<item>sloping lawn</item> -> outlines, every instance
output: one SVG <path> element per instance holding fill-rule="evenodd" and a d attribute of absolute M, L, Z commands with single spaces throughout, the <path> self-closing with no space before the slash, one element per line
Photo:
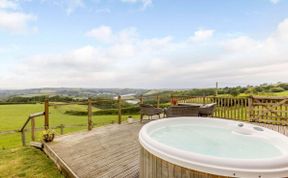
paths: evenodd
<path fill-rule="evenodd" d="M 13 133 L 11 134 L 0 134 L 0 178 L 13 177 L 13 178 L 22 177 L 52 178 L 63 177 L 61 173 L 50 159 L 41 151 L 31 147 L 21 147 L 21 138 L 20 133 Z M 0 131 L 11 130 L 19 130 L 26 120 L 29 114 L 43 111 L 43 104 L 20 104 L 18 105 L 0 105 Z M 65 128 L 64 131 L 65 134 L 72 132 L 83 130 L 87 130 L 87 116 L 75 116 L 66 114 L 64 113 L 68 110 L 87 111 L 87 106 L 79 105 L 71 105 L 67 106 L 50 107 L 50 127 L 54 127 L 63 124 L 66 126 L 84 124 L 84 126 L 79 127 Z M 116 123 L 118 118 L 117 115 L 96 115 L 92 117 L 95 128 L 105 124 Z M 36 118 L 36 127 L 43 127 L 43 117 Z M 28 145 L 30 141 L 30 132 L 27 132 L 26 138 Z M 40 136 L 40 131 L 36 131 L 36 136 L 38 141 Z M 27 126 L 28 131 L 30 131 L 30 122 Z M 122 117 L 124 121 L 128 117 L 127 115 Z M 54 129 L 59 135 L 60 129 Z M 139 116 L 133 115 L 134 118 L 139 118 Z M 98 108 L 93 108 L 94 112 Z"/>
<path fill-rule="evenodd" d="M 13 177 L 13 178 L 22 177 L 29 177 L 46 178 L 60 178 L 64 177 L 57 168 L 51 160 L 40 150 L 34 148 L 28 147 L 18 147 L 20 148 L 8 149 L 5 150 L 1 149 L 0 152 L 0 178 Z"/>

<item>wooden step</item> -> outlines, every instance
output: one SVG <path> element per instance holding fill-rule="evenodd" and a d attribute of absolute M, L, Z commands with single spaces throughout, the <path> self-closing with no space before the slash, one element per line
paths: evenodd
<path fill-rule="evenodd" d="M 43 149 L 43 143 L 39 142 L 32 142 L 31 140 L 30 145 L 30 146 L 37 147 L 35 148 Z"/>

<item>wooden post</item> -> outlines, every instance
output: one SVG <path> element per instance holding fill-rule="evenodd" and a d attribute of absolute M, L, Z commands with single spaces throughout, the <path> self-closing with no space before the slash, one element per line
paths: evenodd
<path fill-rule="evenodd" d="M 140 104 L 143 104 L 143 95 L 141 95 L 140 98 Z"/>
<path fill-rule="evenodd" d="M 121 110 L 122 112 L 121 103 L 121 97 L 119 94 L 118 99 L 118 124 L 121 124 L 122 117 L 121 119 L 122 116 L 122 114 Z"/>
<path fill-rule="evenodd" d="M 64 133 L 64 125 L 62 123 L 60 126 L 60 134 L 63 135 Z"/>
<path fill-rule="evenodd" d="M 25 146 L 26 146 L 26 138 L 25 131 L 27 130 L 23 129 L 21 132 L 22 145 Z"/>
<path fill-rule="evenodd" d="M 252 113 L 253 111 L 253 96 L 249 96 L 248 99 L 248 119 L 251 123 L 252 122 L 254 121 L 254 117 Z"/>
<path fill-rule="evenodd" d="M 206 96 L 204 94 L 203 99 L 203 104 L 206 104 Z"/>
<path fill-rule="evenodd" d="M 92 130 L 93 125 L 92 120 L 92 103 L 91 98 L 88 98 L 88 131 Z"/>
<path fill-rule="evenodd" d="M 46 100 L 45 98 L 44 109 L 44 115 L 45 113 L 44 118 L 44 126 L 45 130 L 49 129 L 49 102 L 48 97 Z"/>
<path fill-rule="evenodd" d="M 157 108 L 160 108 L 160 98 L 158 94 L 157 97 Z"/>
<path fill-rule="evenodd" d="M 218 82 L 216 82 L 216 83 L 215 96 L 219 95 L 218 94 Z"/>
<path fill-rule="evenodd" d="M 34 141 L 35 141 L 35 119 L 33 118 L 31 118 L 31 140 Z"/>

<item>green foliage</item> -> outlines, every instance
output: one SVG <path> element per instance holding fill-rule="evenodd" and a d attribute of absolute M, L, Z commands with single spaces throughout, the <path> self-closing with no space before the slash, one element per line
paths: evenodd
<path fill-rule="evenodd" d="M 53 141 L 54 138 L 56 133 L 53 129 L 49 129 L 47 130 L 43 130 L 41 134 L 42 138 L 42 140 L 46 141 L 44 142 L 49 142 Z"/>
<path fill-rule="evenodd" d="M 94 110 L 93 115 L 117 115 L 118 113 L 118 109 L 104 109 L 106 110 L 101 110 L 95 111 Z M 122 108 L 121 113 L 124 114 L 138 114 L 140 110 L 140 108 L 138 106 L 136 107 Z M 86 111 L 69 110 L 64 113 L 66 114 L 80 116 L 87 116 L 88 112 Z"/>
<path fill-rule="evenodd" d="M 239 95 L 243 96 L 243 94 L 247 96 L 248 95 L 266 95 L 268 94 L 273 96 L 275 92 L 278 96 L 278 93 L 288 91 L 288 83 L 277 83 L 275 84 L 263 84 L 256 86 L 250 86 L 252 85 L 244 86 L 230 87 L 218 88 L 218 94 L 220 95 L 224 95 L 239 96 Z M 210 96 L 215 95 L 217 89 L 213 88 L 204 88 L 202 89 L 192 89 L 184 90 L 168 91 L 157 93 L 159 94 L 161 98 L 163 98 L 163 96 L 167 103 L 168 102 L 170 101 L 171 95 L 175 95 L 182 96 L 180 95 L 195 96 Z M 154 104 L 157 102 L 154 98 L 153 102 L 148 100 L 148 102 L 147 103 Z M 145 97 L 145 101 L 146 103 L 146 98 Z"/>
<path fill-rule="evenodd" d="M 288 83 L 280 83 L 281 84 L 277 85 L 285 90 L 288 90 Z"/>
<path fill-rule="evenodd" d="M 118 101 L 119 100 L 110 98 L 106 98 L 100 97 L 102 98 L 96 97 L 98 98 L 92 98 L 93 102 L 93 104 L 92 104 L 95 108 L 104 109 L 117 109 L 118 107 Z M 121 105 L 123 108 L 127 107 L 131 107 L 135 106 L 132 104 L 128 104 L 130 103 L 124 102 L 122 99 Z"/>
<path fill-rule="evenodd" d="M 273 92 L 276 93 L 285 91 L 286 90 L 281 87 L 274 87 L 270 89 L 272 93 Z"/>
<path fill-rule="evenodd" d="M 45 95 L 41 95 L 43 96 L 32 96 L 28 97 L 22 96 L 14 96 L 7 99 L 6 103 L 35 103 L 44 102 L 47 96 Z M 52 102 L 69 102 L 74 101 L 73 98 L 65 96 L 56 95 L 54 96 L 49 97 L 49 101 Z"/>

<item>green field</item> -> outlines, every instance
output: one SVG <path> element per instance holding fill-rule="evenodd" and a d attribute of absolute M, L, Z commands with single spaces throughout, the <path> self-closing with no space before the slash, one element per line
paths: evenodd
<path fill-rule="evenodd" d="M 0 178 L 5 177 L 62 177 L 62 176 L 52 161 L 47 158 L 41 151 L 30 147 L 22 147 L 20 133 L 14 133 L 10 134 L 0 134 Z M 14 104 L 12 105 L 0 105 L 0 131 L 13 130 L 19 130 L 27 119 L 29 115 L 33 113 L 42 112 L 44 108 L 44 104 Z M 77 116 L 65 114 L 65 112 L 69 110 L 82 111 L 87 111 L 87 106 L 83 105 L 68 105 L 64 106 L 53 106 L 49 107 L 50 111 L 49 113 L 50 127 L 55 127 L 61 124 L 65 125 L 64 134 L 87 129 L 87 116 Z M 105 124 L 116 123 L 118 119 L 118 115 L 98 115 L 93 117 L 94 128 Z M 36 127 L 43 127 L 43 116 L 35 119 L 36 123 Z M 28 144 L 30 140 L 30 133 L 28 132 L 26 138 Z M 40 141 L 40 130 L 36 134 L 36 135 Z M 55 128 L 56 133 L 60 135 L 60 130 Z M 128 116 L 122 116 L 122 120 L 126 120 Z M 27 130 L 30 131 L 30 124 L 28 124 Z M 93 111 L 97 111 L 97 108 L 93 108 Z M 140 118 L 134 115 L 133 118 Z M 78 125 L 84 125 L 82 126 L 76 126 Z"/>

